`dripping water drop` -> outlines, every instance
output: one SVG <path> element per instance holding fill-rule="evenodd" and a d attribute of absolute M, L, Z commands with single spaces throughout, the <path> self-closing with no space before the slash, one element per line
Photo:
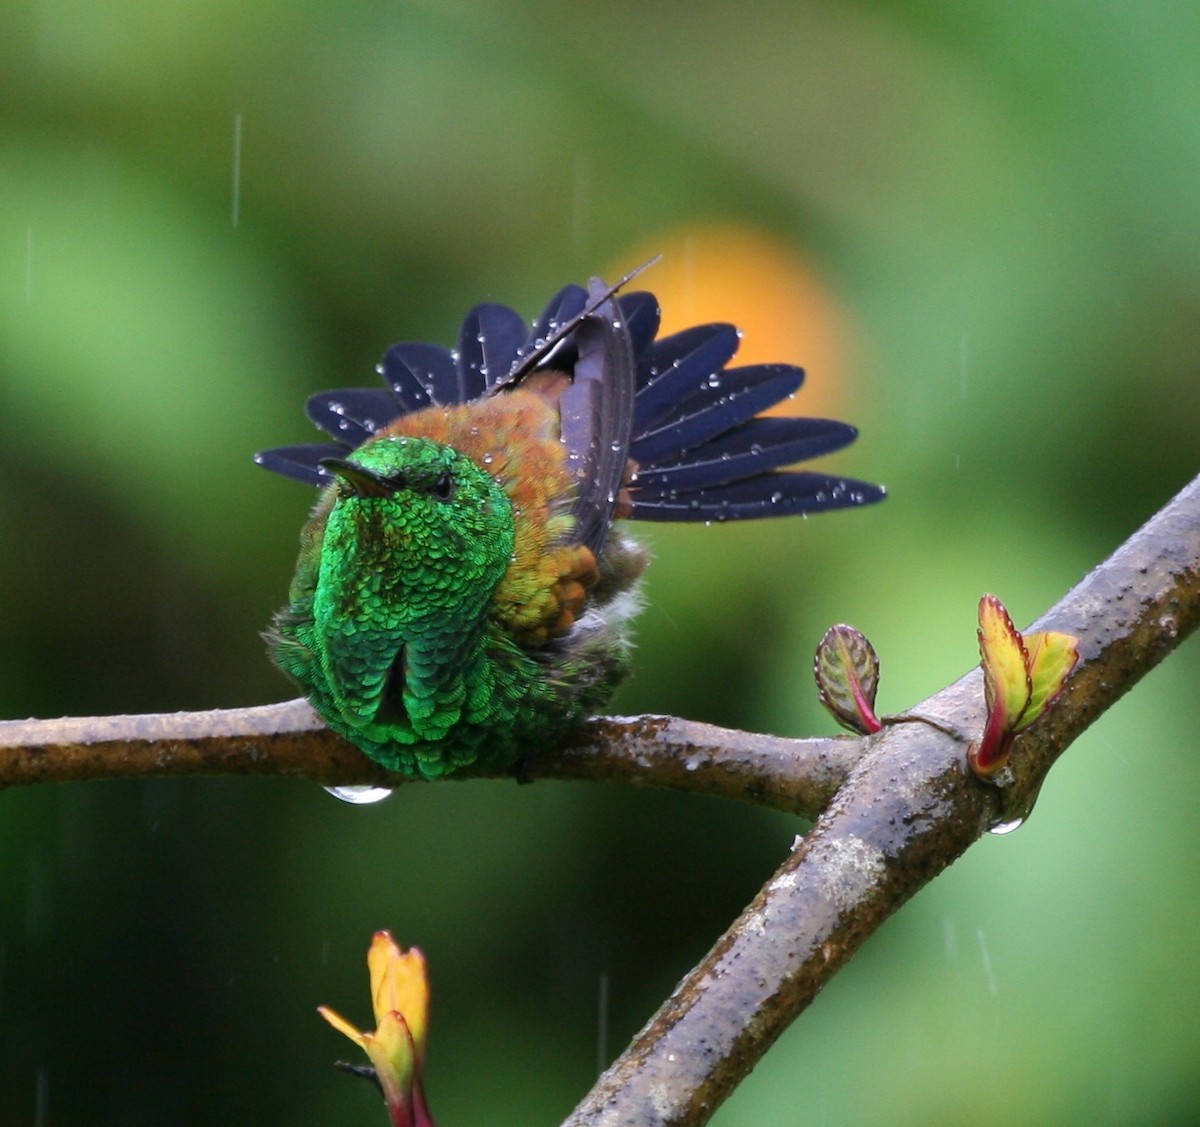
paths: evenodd
<path fill-rule="evenodd" d="M 366 785 L 347 785 L 343 786 L 332 786 L 324 788 L 327 792 L 342 801 L 354 805 L 369 805 L 376 804 L 390 797 L 393 792 L 391 788 Z"/>

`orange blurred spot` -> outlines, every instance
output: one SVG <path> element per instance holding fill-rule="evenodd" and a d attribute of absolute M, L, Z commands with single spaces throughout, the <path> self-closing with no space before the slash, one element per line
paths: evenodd
<path fill-rule="evenodd" d="M 830 290 L 790 244 L 767 233 L 732 224 L 713 224 L 666 235 L 625 252 L 608 273 L 616 276 L 660 253 L 663 258 L 630 287 L 650 289 L 658 297 L 662 310 L 662 336 L 699 324 L 718 321 L 735 323 L 744 335 L 733 365 L 778 362 L 795 364 L 806 369 L 806 381 L 797 396 L 767 413 L 834 417 L 849 396 L 846 382 L 848 343 L 847 319 Z"/>

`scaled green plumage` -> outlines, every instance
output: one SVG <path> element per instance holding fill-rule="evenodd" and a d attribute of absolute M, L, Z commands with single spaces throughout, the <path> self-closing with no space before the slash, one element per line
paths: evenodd
<path fill-rule="evenodd" d="M 394 436 L 371 440 L 336 469 L 338 481 L 326 489 L 306 530 L 288 607 L 277 617 L 271 645 L 278 665 L 308 689 L 314 706 L 331 727 L 392 770 L 429 779 L 471 767 L 481 770 L 512 761 L 523 745 L 542 740 L 582 718 L 611 692 L 627 667 L 627 646 L 618 630 L 598 617 L 577 629 L 576 645 L 523 648 L 491 614 L 494 595 L 512 562 L 516 536 L 512 501 L 503 487 L 465 454 L 429 439 Z"/>

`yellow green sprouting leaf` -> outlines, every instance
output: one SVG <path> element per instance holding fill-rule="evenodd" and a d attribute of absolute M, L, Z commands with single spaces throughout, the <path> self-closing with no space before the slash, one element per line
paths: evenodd
<path fill-rule="evenodd" d="M 1024 641 L 1029 657 L 1031 688 L 1030 701 L 1017 727 L 1018 731 L 1028 726 L 1040 717 L 1057 696 L 1078 661 L 1078 637 L 1060 632 L 1039 632 L 1025 636 Z"/>
<path fill-rule="evenodd" d="M 1023 636 L 1016 630 L 1003 604 L 994 595 L 984 595 L 979 604 L 979 640 L 984 678 L 987 718 L 982 738 L 969 749 L 968 757 L 974 773 L 986 780 L 995 780 L 1008 761 L 1014 735 L 1038 719 L 1057 696 L 1078 660 L 1078 638 L 1059 632 L 1038 632 Z"/>
<path fill-rule="evenodd" d="M 985 688 L 985 698 L 989 716 L 998 714 L 999 723 L 1005 730 L 1014 731 L 1028 707 L 1032 694 L 1028 652 L 1005 607 L 995 595 L 987 594 L 980 600 L 978 633 Z"/>

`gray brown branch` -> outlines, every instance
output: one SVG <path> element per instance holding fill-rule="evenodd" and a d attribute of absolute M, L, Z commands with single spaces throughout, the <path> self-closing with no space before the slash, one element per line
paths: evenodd
<path fill-rule="evenodd" d="M 704 1123 L 788 1025 L 873 932 L 912 895 L 955 860 L 991 826 L 1026 813 L 1052 763 L 1082 731 L 1195 629 L 1200 618 L 1200 479 L 1196 480 L 1034 625 L 1079 636 L 1081 662 L 1050 713 L 1016 740 L 1013 785 L 1003 791 L 977 781 L 965 767 L 966 741 L 981 728 L 984 714 L 980 673 L 974 671 L 913 710 L 965 734 L 958 737 L 920 722 L 893 725 L 871 739 L 869 749 L 823 815 L 733 925 L 682 983 L 566 1122 L 565 1127 L 606 1127 Z"/>
<path fill-rule="evenodd" d="M 326 785 L 368 784 L 397 787 L 408 780 L 391 774 L 325 727 L 305 700 L 296 700 L 274 705 L 214 711 L 45 720 L 0 721 L 0 787 L 117 778 L 242 774 L 302 777 Z M 669 717 L 591 719 L 566 748 L 532 753 L 519 765 L 521 778 L 616 781 L 740 799 L 776 807 L 813 818 L 826 806 L 862 752 L 861 742 L 846 737 L 803 740 L 749 734 Z"/>

